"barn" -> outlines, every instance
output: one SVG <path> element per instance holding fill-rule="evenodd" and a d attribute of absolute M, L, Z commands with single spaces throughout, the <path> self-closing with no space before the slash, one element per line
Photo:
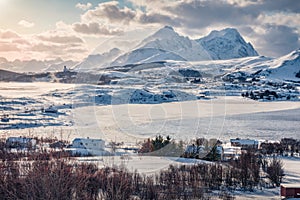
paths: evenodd
<path fill-rule="evenodd" d="M 300 184 L 281 184 L 280 191 L 282 199 L 283 198 L 299 198 L 300 200 Z"/>

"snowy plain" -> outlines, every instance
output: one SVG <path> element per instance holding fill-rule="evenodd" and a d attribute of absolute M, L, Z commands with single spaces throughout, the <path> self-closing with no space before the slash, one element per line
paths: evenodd
<path fill-rule="evenodd" d="M 71 140 L 76 137 L 82 137 L 101 138 L 108 142 L 112 141 L 125 142 L 129 145 L 133 145 L 157 134 L 168 135 L 175 139 L 181 139 L 187 142 L 196 137 L 217 138 L 228 142 L 230 138 L 252 138 L 266 140 L 278 140 L 283 137 L 291 137 L 299 139 L 300 122 L 300 101 L 292 101 L 259 102 L 235 96 L 219 96 L 205 100 L 198 100 L 157 104 L 131 104 L 109 105 L 98 105 L 91 101 L 86 104 L 81 104 L 82 99 L 86 100 L 90 93 L 86 93 L 91 86 L 85 85 L 81 87 L 70 84 L 48 83 L 0 83 L 1 106 L 6 108 L 13 107 L 13 110 L 3 110 L 2 112 L 16 117 L 9 122 L 17 124 L 25 120 L 28 116 L 19 114 L 24 112 L 25 107 L 30 108 L 39 108 L 46 105 L 56 105 L 64 115 L 46 116 L 38 111 L 33 111 L 29 120 L 41 121 L 42 125 L 34 127 L 25 125 L 17 129 L 0 129 L 0 137 L 30 135 L 56 137 Z M 122 165 L 131 170 L 137 170 L 143 173 L 154 173 L 172 164 L 193 164 L 201 161 L 164 157 L 151 157 L 130 156 L 126 157 L 118 157 L 82 158 L 83 161 L 97 162 L 99 166 Z M 284 182 L 300 182 L 299 159 L 282 158 L 286 174 Z M 251 193 L 235 193 L 236 199 L 279 199 L 279 188 Z M 72 98 L 64 95 L 73 94 Z"/>

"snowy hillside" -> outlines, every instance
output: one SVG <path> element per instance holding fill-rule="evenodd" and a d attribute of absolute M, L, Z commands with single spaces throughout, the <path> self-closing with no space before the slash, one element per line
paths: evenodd
<path fill-rule="evenodd" d="M 113 48 L 108 52 L 101 54 L 92 54 L 90 55 L 74 68 L 76 70 L 84 70 L 96 68 L 101 68 L 104 66 L 109 65 L 111 61 L 115 59 L 121 54 L 121 50 L 117 48 Z"/>
<path fill-rule="evenodd" d="M 141 48 L 133 51 L 129 53 L 127 53 L 121 56 L 111 63 L 112 66 L 117 65 L 131 64 L 144 63 L 149 63 L 158 61 L 169 60 L 185 61 L 185 59 L 180 56 L 169 51 L 161 50 L 163 49 L 149 48 Z"/>
<path fill-rule="evenodd" d="M 222 60 L 226 59 L 239 58 L 251 56 L 258 56 L 258 54 L 250 43 L 246 43 L 245 41 L 236 29 L 231 28 L 227 28 L 220 31 L 213 31 L 207 36 L 196 40 L 210 55 L 213 60 Z"/>
<path fill-rule="evenodd" d="M 294 51 L 287 55 L 281 57 L 277 59 L 274 59 L 268 68 L 259 73 L 262 75 L 268 76 L 271 79 L 287 80 L 300 81 L 300 49 Z"/>

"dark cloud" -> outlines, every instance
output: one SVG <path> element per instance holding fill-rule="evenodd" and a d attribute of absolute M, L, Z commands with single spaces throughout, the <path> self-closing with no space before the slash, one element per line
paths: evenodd
<path fill-rule="evenodd" d="M 113 2 L 108 2 L 99 4 L 94 10 L 90 10 L 85 13 L 84 16 L 85 18 L 90 19 L 100 18 L 104 19 L 108 19 L 109 22 L 127 23 L 127 24 L 135 18 L 137 14 L 136 11 L 133 10 L 126 7 L 121 9 L 118 5 L 119 3 L 116 1 L 111 1 Z"/>
<path fill-rule="evenodd" d="M 146 0 L 142 2 L 137 0 L 126 0 L 132 4 L 132 7 L 121 6 L 118 1 L 113 1 L 99 4 L 95 9 L 87 11 L 83 16 L 83 19 L 88 20 L 90 24 L 82 23 L 77 23 L 73 25 L 73 29 L 78 32 L 86 34 L 103 35 L 107 35 L 118 34 L 118 31 L 111 30 L 94 22 L 105 21 L 117 25 L 132 25 L 136 24 L 141 25 L 155 24 L 170 25 L 181 30 L 186 33 L 190 33 L 201 36 L 209 30 L 215 29 L 215 27 L 223 28 L 228 27 L 237 28 L 254 46 L 262 55 L 271 56 L 280 56 L 285 54 L 299 46 L 299 36 L 295 28 L 300 31 L 297 20 L 289 20 L 289 24 L 286 24 L 284 20 L 278 21 L 269 19 L 275 14 L 285 17 L 285 15 L 298 14 L 300 9 L 300 2 L 293 0 L 222 0 L 218 1 L 210 0 L 177 0 L 173 1 Z"/>
<path fill-rule="evenodd" d="M 276 24 L 276 21 L 272 26 L 268 21 L 260 20 L 259 16 L 263 14 L 270 15 L 277 13 L 281 13 L 283 18 L 285 14 L 299 13 L 300 8 L 300 4 L 298 1 L 288 0 L 281 0 L 275 1 L 271 0 L 245 1 L 235 1 L 238 3 L 232 3 L 232 0 L 222 1 L 202 0 L 204 1 L 194 0 L 188 1 L 181 1 L 171 6 L 166 5 L 160 8 L 167 12 L 162 13 L 169 13 L 168 18 L 168 23 L 172 23 L 175 26 L 190 33 L 200 32 L 206 29 L 214 29 L 214 27 L 234 27 L 241 31 L 242 34 L 247 36 L 252 44 L 257 48 L 262 55 L 273 56 L 280 56 L 286 54 L 299 47 L 299 35 L 294 27 L 298 26 L 294 24 L 292 26 Z M 253 28 L 257 28 L 257 30 L 261 30 L 261 33 L 253 31 Z M 145 19 L 143 22 L 148 23 Z"/>
<path fill-rule="evenodd" d="M 248 8 L 251 12 L 262 12 L 266 11 L 273 12 L 278 12 L 278 11 L 282 12 L 282 11 L 286 12 L 290 12 L 299 13 L 300 8 L 300 4 L 299 1 L 295 0 L 275 0 L 277 1 L 271 0 L 262 0 L 262 1 L 258 3 L 253 5 L 249 5 Z"/>
<path fill-rule="evenodd" d="M 117 35 L 122 33 L 122 31 L 117 29 L 110 29 L 107 27 L 99 25 L 101 24 L 95 23 L 91 23 L 87 24 L 81 23 L 76 23 L 74 24 L 73 25 L 73 30 L 79 33 L 90 35 Z"/>
<path fill-rule="evenodd" d="M 148 14 L 143 14 L 138 17 L 136 21 L 139 23 L 146 24 L 158 23 L 166 25 L 177 26 L 175 27 L 181 26 L 180 21 L 175 19 L 177 18 L 176 17 L 172 17 L 170 16 L 157 13 L 152 13 Z"/>
<path fill-rule="evenodd" d="M 300 47 L 299 36 L 294 28 L 286 27 L 288 26 L 278 25 L 271 25 L 269 24 L 265 26 L 265 32 L 262 34 L 257 33 L 256 45 L 258 49 L 258 51 L 263 52 L 271 56 L 277 57 L 278 56 L 290 53 L 292 51 Z"/>

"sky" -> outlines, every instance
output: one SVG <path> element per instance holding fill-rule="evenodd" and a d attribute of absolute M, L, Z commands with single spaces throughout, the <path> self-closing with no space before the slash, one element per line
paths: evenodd
<path fill-rule="evenodd" d="M 23 60 L 47 60 L 61 58 L 65 60 L 74 60 L 79 61 L 92 53 L 109 51 L 116 44 L 120 48 L 125 50 L 156 30 L 166 25 L 172 26 L 179 34 L 195 39 L 206 35 L 213 30 L 219 30 L 229 27 L 236 28 L 246 40 L 251 43 L 260 55 L 275 57 L 284 55 L 300 47 L 300 3 L 296 0 L 190 0 L 130 0 L 114 1 L 92 0 L 0 0 L 0 56 L 8 60 L 18 59 Z"/>

